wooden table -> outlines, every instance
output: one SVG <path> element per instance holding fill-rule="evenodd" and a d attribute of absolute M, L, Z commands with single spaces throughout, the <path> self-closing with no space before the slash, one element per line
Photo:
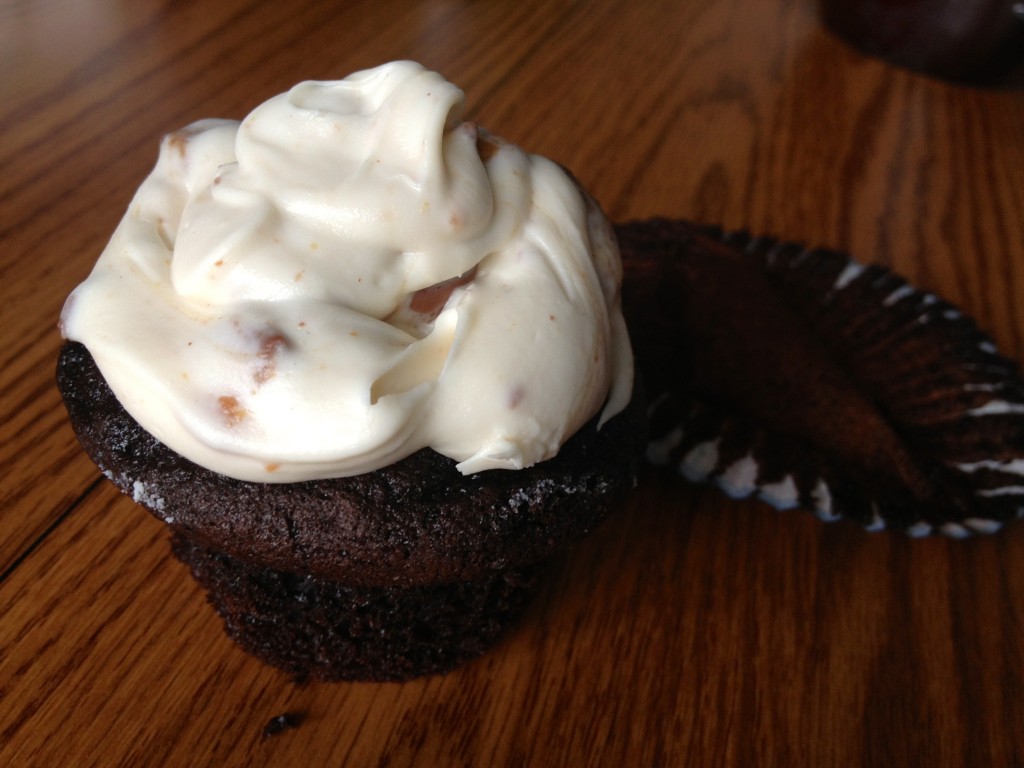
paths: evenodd
<path fill-rule="evenodd" d="M 1019 90 L 969 90 L 913 75 L 856 54 L 820 29 L 812 3 L 799 0 L 568 3 L 527 0 L 327 3 L 4 0 L 0 6 L 0 362 L 0 765 L 554 765 L 1005 766 L 1024 762 L 1024 524 L 964 542 L 867 533 L 848 523 L 824 525 L 805 512 L 781 513 L 649 472 L 625 507 L 557 566 L 522 622 L 489 655 L 450 674 L 403 684 L 297 684 L 236 650 L 185 569 L 170 556 L 164 527 L 109 485 L 77 446 L 53 382 L 63 298 L 85 276 L 155 157 L 160 135 L 201 117 L 238 117 L 301 79 L 330 79 L 395 58 L 415 58 L 465 88 L 469 116 L 515 142 L 570 166 L 616 221 L 662 214 L 848 249 L 864 260 L 878 260 L 968 309 L 1010 358 L 1024 359 L 1024 94 Z M 302 717 L 298 728 L 265 737 L 268 720 L 287 711 Z"/>

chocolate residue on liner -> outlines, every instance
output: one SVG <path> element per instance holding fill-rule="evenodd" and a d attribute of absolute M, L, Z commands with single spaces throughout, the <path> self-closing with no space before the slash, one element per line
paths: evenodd
<path fill-rule="evenodd" d="M 714 483 L 733 498 L 757 497 L 781 509 L 804 506 L 824 520 L 852 519 L 872 530 L 891 528 L 917 535 L 939 532 L 953 536 L 992 531 L 1024 512 L 1024 387 L 1016 363 L 998 354 L 990 338 L 954 305 L 914 287 L 882 266 L 861 264 L 842 253 L 698 226 L 684 221 L 654 220 L 617 226 L 624 264 L 624 309 L 652 404 L 649 461 L 674 466 L 687 480 Z"/>

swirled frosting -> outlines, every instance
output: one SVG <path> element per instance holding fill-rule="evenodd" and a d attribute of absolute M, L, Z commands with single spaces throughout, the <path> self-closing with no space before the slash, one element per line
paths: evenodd
<path fill-rule="evenodd" d="M 118 400 L 144 428 L 175 451 L 210 470 L 247 481 L 284 482 L 367 473 L 427 446 L 457 461 L 460 472 L 522 468 L 551 457 L 577 429 L 602 409 L 605 420 L 623 408 L 632 391 L 632 359 L 617 296 L 622 270 L 609 225 L 593 203 L 555 163 L 519 150 L 458 119 L 464 94 L 440 76 L 410 62 L 395 62 L 333 82 L 305 82 L 262 104 L 242 121 L 202 120 L 164 138 L 156 167 L 142 185 L 90 276 L 70 295 L 62 315 L 63 334 L 86 345 Z"/>

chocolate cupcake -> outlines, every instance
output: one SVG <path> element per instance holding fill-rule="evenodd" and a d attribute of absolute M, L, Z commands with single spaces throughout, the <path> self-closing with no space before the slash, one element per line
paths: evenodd
<path fill-rule="evenodd" d="M 646 426 L 643 405 L 634 389 L 632 357 L 618 300 L 621 267 L 609 224 L 575 182 L 553 163 L 524 153 L 458 119 L 461 91 L 418 65 L 400 61 L 331 83 L 304 83 L 256 108 L 243 122 L 203 121 L 171 135 L 96 267 L 65 305 L 58 382 L 79 440 L 107 477 L 171 528 L 174 554 L 190 566 L 234 639 L 250 653 L 299 677 L 386 680 L 439 672 L 483 651 L 522 609 L 546 560 L 591 530 L 633 484 Z"/>
<path fill-rule="evenodd" d="M 161 444 L 126 413 L 83 345 L 67 341 L 60 352 L 57 380 L 73 425 L 83 447 L 112 482 L 171 528 L 174 554 L 189 566 L 225 623 L 228 634 L 254 656 L 303 678 L 397 680 L 446 670 L 485 651 L 518 614 L 535 591 L 545 562 L 593 529 L 632 486 L 643 447 L 646 417 L 639 397 L 599 430 L 593 418 L 552 459 L 519 471 L 461 475 L 453 460 L 426 448 L 388 467 L 352 477 L 274 484 L 237 480 L 199 466 Z"/>

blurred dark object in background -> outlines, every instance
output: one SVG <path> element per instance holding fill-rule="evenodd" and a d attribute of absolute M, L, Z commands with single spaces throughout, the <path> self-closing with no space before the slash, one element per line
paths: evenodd
<path fill-rule="evenodd" d="M 1024 0 L 818 0 L 821 16 L 827 28 L 863 52 L 883 58 L 892 63 L 950 81 L 982 86 L 1020 85 L 1024 71 Z"/>

